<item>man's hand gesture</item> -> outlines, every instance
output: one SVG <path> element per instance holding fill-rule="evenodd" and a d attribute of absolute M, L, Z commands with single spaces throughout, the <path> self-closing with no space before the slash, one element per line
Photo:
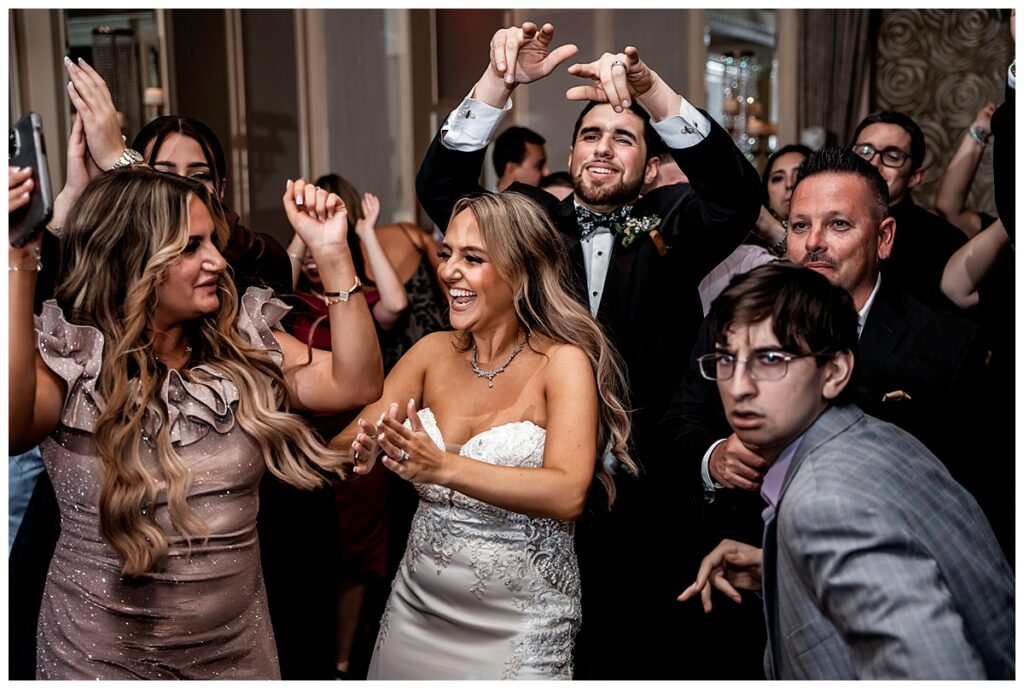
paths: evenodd
<path fill-rule="evenodd" d="M 498 30 L 493 36 L 490 43 L 490 61 L 487 69 L 474 90 L 474 97 L 494 107 L 503 107 L 512 90 L 519 84 L 531 83 L 547 76 L 559 65 L 576 54 L 579 48 L 570 44 L 551 49 L 555 28 L 547 22 L 538 30 L 536 23 L 526 22 L 520 27 L 511 27 Z"/>

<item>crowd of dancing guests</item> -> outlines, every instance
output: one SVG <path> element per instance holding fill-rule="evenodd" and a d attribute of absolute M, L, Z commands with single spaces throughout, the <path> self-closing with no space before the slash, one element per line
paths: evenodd
<path fill-rule="evenodd" d="M 88 63 L 65 60 L 73 118 L 64 178 L 50 223 L 34 241 L 9 250 L 10 592 L 10 677 L 18 679 L 695 679 L 1010 678 L 1014 677 L 1013 215 L 1013 154 L 996 156 L 996 215 L 966 207 L 985 147 L 1012 145 L 1015 72 L 1010 66 L 1005 104 L 985 104 L 957 147 L 930 213 L 911 198 L 924 173 L 924 135 L 906 114 L 883 110 L 860 122 L 847 146 L 782 146 L 768 157 L 761 177 L 720 126 L 661 77 L 632 46 L 567 68 L 582 81 L 565 95 L 582 106 L 571 133 L 568 172 L 550 173 L 544 139 L 522 126 L 499 131 L 515 90 L 549 76 L 578 51 L 554 42 L 554 26 L 528 23 L 495 32 L 481 78 L 441 125 L 416 175 L 416 193 L 439 234 L 408 223 L 380 226 L 382 200 L 335 173 L 310 182 L 282 173 L 282 215 L 294 232 L 288 245 L 248 227 L 225 204 L 227 157 L 213 130 L 189 116 L 158 116 L 126 145 L 108 87 Z M 9 168 L 12 214 L 36 194 L 31 169 Z M 485 151 L 493 139 L 497 191 L 481 186 Z"/>

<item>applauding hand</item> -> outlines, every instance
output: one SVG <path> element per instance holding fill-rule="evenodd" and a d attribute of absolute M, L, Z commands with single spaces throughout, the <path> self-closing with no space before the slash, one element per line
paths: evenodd
<path fill-rule="evenodd" d="M 404 479 L 414 483 L 429 483 L 444 485 L 445 452 L 439 449 L 423 428 L 420 422 L 414 399 L 410 399 L 407 405 L 407 413 L 411 429 L 398 422 L 394 414 L 387 416 L 379 426 L 379 436 L 380 445 L 386 456 L 381 459 L 384 465 Z M 397 403 L 393 403 L 392 407 L 397 409 Z"/>
<path fill-rule="evenodd" d="M 368 192 L 363 195 L 361 204 L 362 208 L 363 218 L 357 221 L 355 229 L 357 236 L 363 238 L 367 233 L 374 233 L 380 213 L 380 200 L 373 194 Z"/>
<path fill-rule="evenodd" d="M 117 114 L 111 95 L 103 78 L 89 65 L 82 59 L 77 64 L 65 56 L 64 64 L 70 78 L 67 88 L 70 98 L 82 120 L 89 153 L 99 170 L 110 170 L 125 149 L 124 137 L 122 136 Z"/>

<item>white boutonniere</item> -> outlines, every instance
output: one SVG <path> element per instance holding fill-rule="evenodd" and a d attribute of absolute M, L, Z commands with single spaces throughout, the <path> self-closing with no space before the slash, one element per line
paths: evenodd
<path fill-rule="evenodd" d="M 650 215 L 643 217 L 631 217 L 624 223 L 616 223 L 612 228 L 615 233 L 622 236 L 622 245 L 627 248 L 639 237 L 643 235 L 649 235 L 657 247 L 659 254 L 664 255 L 667 250 L 656 228 L 660 225 L 661 219 L 658 215 Z"/>

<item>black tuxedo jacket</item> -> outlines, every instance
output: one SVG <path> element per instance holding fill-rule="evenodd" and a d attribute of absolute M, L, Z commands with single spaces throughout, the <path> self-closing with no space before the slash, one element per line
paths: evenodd
<path fill-rule="evenodd" d="M 902 201 L 890 208 L 889 213 L 896 221 L 896 230 L 890 257 L 882 265 L 882 273 L 885 280 L 896 285 L 932 308 L 956 313 L 958 309 L 941 291 L 940 284 L 945 267 L 951 256 L 968 240 L 966 235 L 943 218 L 916 205 L 908 194 Z"/>
<path fill-rule="evenodd" d="M 635 411 L 633 436 L 640 462 L 644 462 L 647 431 L 655 426 L 682 377 L 686 364 L 685 355 L 690 349 L 703 315 L 696 286 L 706 273 L 732 252 L 756 220 L 763 198 L 757 173 L 736 147 L 727 133 L 712 120 L 711 132 L 703 142 L 683 150 L 672 150 L 672 155 L 689 178 L 691 185 L 675 185 L 655 190 L 634 204 L 631 216 L 640 218 L 656 214 L 661 220 L 657 229 L 669 251 L 661 255 L 653 240 L 644 234 L 627 247 L 616 238 L 597 318 L 624 361 L 630 381 L 630 402 Z M 438 132 L 418 172 L 416 184 L 419 200 L 434 222 L 445 230 L 455 203 L 460 197 L 485 192 L 478 182 L 486 151 L 467 153 L 445 148 Z M 508 190 L 523 193 L 542 205 L 563 237 L 573 270 L 573 282 L 579 301 L 589 308 L 583 250 L 572 195 L 564 201 L 529 185 L 515 184 Z"/>
<path fill-rule="evenodd" d="M 974 325 L 956 316 L 934 311 L 884 278 L 863 328 L 855 364 L 855 402 L 867 413 L 894 424 L 913 434 L 947 465 L 954 477 L 966 486 L 975 470 L 982 424 L 990 412 L 990 388 L 984 364 L 984 354 Z M 701 327 L 685 378 L 658 428 L 657 444 L 666 458 L 671 456 L 676 485 L 687 486 L 690 497 L 704 504 L 704 491 L 700 471 L 701 461 L 710 444 L 731 434 L 716 384 L 701 377 L 695 358 L 715 349 L 707 321 Z M 758 492 L 719 489 L 713 503 L 705 505 L 705 517 L 710 528 L 705 545 L 727 537 L 758 543 L 763 525 L 759 514 L 765 506 Z"/>

